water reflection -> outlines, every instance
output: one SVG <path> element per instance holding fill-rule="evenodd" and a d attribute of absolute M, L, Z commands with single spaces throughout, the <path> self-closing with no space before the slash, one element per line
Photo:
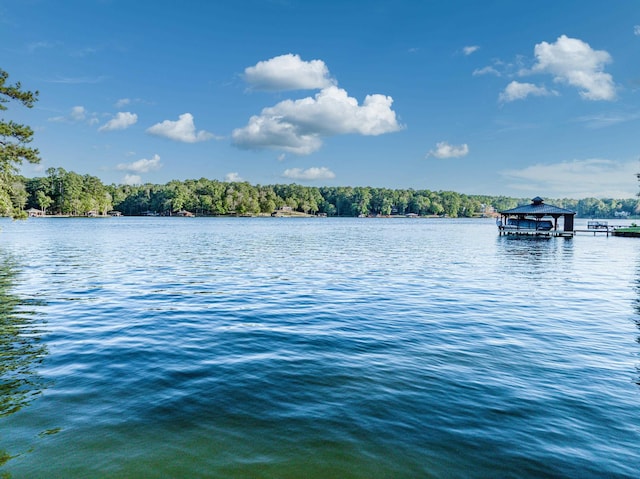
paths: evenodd
<path fill-rule="evenodd" d="M 16 412 L 28 404 L 41 392 L 44 387 L 43 379 L 36 372 L 37 366 L 41 363 L 47 352 L 46 346 L 40 342 L 41 326 L 32 308 L 38 304 L 32 300 L 25 299 L 14 293 L 18 278 L 19 270 L 17 262 L 10 256 L 0 250 L 0 419 Z"/>
<path fill-rule="evenodd" d="M 635 300 L 634 308 L 636 315 L 634 320 L 636 325 L 640 330 L 640 265 L 638 268 L 638 276 L 636 280 L 636 291 L 638 296 Z M 635 381 L 638 386 L 640 386 L 640 363 L 636 368 L 637 372 L 637 376 Z M 636 337 L 636 342 L 640 344 L 640 336 Z"/>
<path fill-rule="evenodd" d="M 552 269 L 560 267 L 567 270 L 573 261 L 574 244 L 572 239 L 560 238 L 532 237 L 511 235 L 497 236 L 496 251 L 500 264 L 511 274 L 527 276 L 546 274 Z"/>

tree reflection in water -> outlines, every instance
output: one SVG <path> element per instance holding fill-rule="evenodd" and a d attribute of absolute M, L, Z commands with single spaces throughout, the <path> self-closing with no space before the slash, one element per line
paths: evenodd
<path fill-rule="evenodd" d="M 4 252 L 0 250 L 0 424 L 3 418 L 18 411 L 31 402 L 45 387 L 43 379 L 38 375 L 37 368 L 47 354 L 47 347 L 40 342 L 41 324 L 33 308 L 41 302 L 23 298 L 14 292 L 20 271 L 16 261 Z M 13 457 L 7 452 L 0 449 L 0 468 Z M 12 477 L 7 473 L 2 473 L 0 477 Z"/>
<path fill-rule="evenodd" d="M 47 353 L 46 346 L 40 342 L 41 324 L 32 308 L 40 303 L 23 298 L 13 292 L 18 280 L 19 270 L 18 265 L 12 257 L 0 251 L 0 425 L 3 418 L 16 412 L 31 402 L 45 387 L 43 379 L 37 374 L 37 369 Z M 0 467 L 14 457 L 5 451 L 0 450 Z M 1 473 L 0 477 L 5 478 L 10 477 L 9 473 Z"/>
<path fill-rule="evenodd" d="M 0 419 L 18 411 L 32 400 L 41 392 L 44 387 L 43 379 L 37 374 L 36 369 L 47 353 L 46 347 L 40 340 L 41 326 L 32 307 L 37 305 L 35 301 L 25 299 L 14 293 L 19 271 L 16 260 L 0 251 Z"/>
<path fill-rule="evenodd" d="M 635 301 L 635 307 L 634 307 L 636 314 L 635 320 L 636 326 L 640 329 L 640 269 L 638 272 L 638 279 L 636 281 L 636 290 L 638 297 Z M 635 380 L 636 384 L 640 387 L 640 364 L 636 368 L 637 372 L 637 376 Z M 640 336 L 637 336 L 636 342 L 640 344 Z"/>

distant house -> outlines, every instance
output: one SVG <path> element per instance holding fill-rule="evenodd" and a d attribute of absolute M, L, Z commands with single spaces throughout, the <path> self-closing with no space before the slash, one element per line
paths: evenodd
<path fill-rule="evenodd" d="M 187 217 L 192 217 L 196 216 L 194 214 L 190 212 L 185 210 L 181 210 L 181 211 L 176 212 L 176 216 Z"/>
<path fill-rule="evenodd" d="M 117 217 L 122 216 L 122 213 L 120 211 L 112 210 L 108 212 L 108 216 L 109 215 L 113 217 Z"/>
<path fill-rule="evenodd" d="M 44 212 L 35 208 L 31 208 L 25 211 L 27 213 L 29 217 L 42 217 L 44 216 Z"/>

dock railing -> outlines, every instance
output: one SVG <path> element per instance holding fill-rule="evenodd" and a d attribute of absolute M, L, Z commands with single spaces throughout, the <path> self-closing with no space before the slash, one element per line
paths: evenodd
<path fill-rule="evenodd" d="M 615 227 L 609 225 L 608 221 L 590 220 L 587 223 L 587 229 L 575 229 L 576 233 L 593 233 L 594 236 L 599 233 L 606 234 L 608 237 Z"/>
<path fill-rule="evenodd" d="M 591 230 L 595 229 L 597 230 L 601 229 L 608 230 L 609 226 L 607 221 L 588 221 L 587 224 L 587 229 Z"/>

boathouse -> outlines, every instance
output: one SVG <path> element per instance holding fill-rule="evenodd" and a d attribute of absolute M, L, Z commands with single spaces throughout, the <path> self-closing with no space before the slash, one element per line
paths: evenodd
<path fill-rule="evenodd" d="M 25 211 L 29 217 L 40 217 L 44 216 L 44 212 L 35 208 L 31 208 Z"/>
<path fill-rule="evenodd" d="M 501 235 L 508 234 L 547 236 L 549 237 L 554 236 L 573 237 L 574 233 L 574 217 L 577 212 L 555 206 L 545 204 L 543 199 L 539 197 L 534 197 L 530 205 L 524 205 L 498 212 L 502 218 L 497 221 L 499 229 Z M 563 219 L 562 230 L 558 230 L 558 220 L 561 216 Z M 549 220 L 550 217 L 553 221 Z"/>

